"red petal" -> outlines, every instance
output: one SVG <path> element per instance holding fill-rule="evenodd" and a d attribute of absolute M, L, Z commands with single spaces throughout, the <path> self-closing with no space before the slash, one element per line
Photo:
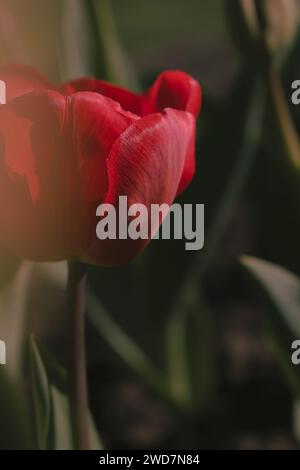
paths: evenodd
<path fill-rule="evenodd" d="M 200 111 L 202 95 L 199 83 L 186 73 L 179 71 L 166 71 L 159 75 L 159 76 L 148 92 L 144 96 L 142 102 L 141 114 L 146 115 L 151 113 L 163 111 L 166 108 L 171 108 L 184 111 L 188 111 L 197 117 Z"/>
<path fill-rule="evenodd" d="M 61 88 L 61 92 L 67 95 L 70 95 L 78 91 L 87 91 L 96 92 L 108 97 L 119 103 L 123 109 L 139 115 L 140 113 L 140 97 L 137 95 L 127 90 L 113 85 L 105 81 L 98 80 L 90 78 L 84 78 L 68 82 L 63 84 Z"/>
<path fill-rule="evenodd" d="M 153 114 L 137 121 L 128 128 L 113 145 L 108 160 L 109 188 L 103 202 L 118 206 L 119 196 L 124 195 L 128 197 L 128 206 L 135 203 L 144 204 L 150 210 L 151 204 L 159 204 L 166 203 L 171 205 L 175 197 L 181 180 L 187 154 L 191 148 L 191 142 L 194 136 L 194 119 L 191 114 L 169 109 L 160 114 Z M 95 238 L 94 244 L 86 255 L 86 260 L 106 265 L 117 265 L 126 262 L 132 258 L 147 244 L 149 240 L 105 240 L 100 241 Z"/>
<path fill-rule="evenodd" d="M 157 79 L 145 95 L 137 95 L 127 90 L 104 81 L 86 78 L 65 83 L 61 88 L 62 93 L 69 95 L 77 91 L 91 91 L 99 93 L 111 98 L 120 103 L 124 109 L 143 116 L 153 113 L 160 112 L 167 108 L 171 108 L 190 112 L 197 118 L 200 109 L 202 96 L 200 87 L 197 81 L 187 74 L 180 71 L 166 71 L 159 75 Z"/>
<path fill-rule="evenodd" d="M 48 80 L 43 77 L 36 71 L 32 67 L 24 65 L 11 65 L 7 66 L 0 67 L 0 80 L 4 81 L 6 85 L 6 103 L 17 97 L 29 92 L 49 89 L 50 90 L 55 88 Z"/>
<path fill-rule="evenodd" d="M 89 93 L 79 93 L 68 99 L 57 92 L 29 93 L 0 108 L 0 224 L 1 228 L 0 239 L 12 251 L 30 259 L 43 260 L 64 259 L 79 255 L 90 243 L 90 239 L 95 231 L 95 211 L 107 188 L 106 158 L 114 142 L 127 127 L 134 121 L 135 117 L 123 111 L 118 104 L 100 95 Z"/>

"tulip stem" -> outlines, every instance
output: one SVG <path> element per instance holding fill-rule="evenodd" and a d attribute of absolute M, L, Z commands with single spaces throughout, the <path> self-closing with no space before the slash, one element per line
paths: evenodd
<path fill-rule="evenodd" d="M 72 424 L 73 440 L 74 448 L 78 450 L 86 450 L 90 449 L 88 418 L 89 414 L 86 371 L 85 350 L 84 308 L 85 304 L 85 286 L 86 274 L 84 266 L 80 263 L 76 262 L 69 262 L 68 267 L 68 286 L 67 290 L 68 298 L 69 338 L 70 346 L 69 371 L 69 386 L 70 408 Z"/>

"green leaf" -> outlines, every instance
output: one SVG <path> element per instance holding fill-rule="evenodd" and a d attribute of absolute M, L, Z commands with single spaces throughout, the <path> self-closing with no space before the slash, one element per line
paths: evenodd
<path fill-rule="evenodd" d="M 31 369 L 33 392 L 35 415 L 36 431 L 38 448 L 41 450 L 47 449 L 48 445 L 48 441 L 50 424 L 51 402 L 49 385 L 47 375 L 38 350 L 32 336 L 30 342 L 30 353 Z"/>
<path fill-rule="evenodd" d="M 101 78 L 109 81 L 132 89 L 138 91 L 138 84 L 132 67 L 128 58 L 123 49 L 117 30 L 110 0 L 90 0 L 91 12 L 96 23 L 98 42 L 98 63 L 101 64 Z"/>
<path fill-rule="evenodd" d="M 94 293 L 89 288 L 87 291 L 87 317 L 91 323 L 119 357 L 133 369 L 144 381 L 152 386 L 156 391 L 162 395 L 166 395 L 167 391 L 164 376 L 157 370 L 143 351 L 139 347 L 121 328 L 107 312 Z"/>
<path fill-rule="evenodd" d="M 72 437 L 71 420 L 69 412 L 69 401 L 67 396 L 55 386 L 50 387 L 51 392 L 52 406 L 52 432 L 54 441 L 52 446 L 56 450 L 64 450 L 73 448 Z M 99 436 L 92 417 L 90 413 L 90 426 L 89 431 L 90 435 L 91 447 L 94 450 L 103 450 L 103 445 Z"/>
<path fill-rule="evenodd" d="M 64 80 L 70 79 L 75 77 L 91 75 L 138 91 L 139 87 L 132 67 L 129 60 L 124 52 L 120 41 L 115 23 L 110 0 L 63 0 L 62 5 L 62 26 L 61 31 L 63 48 L 61 60 L 61 73 Z"/>
<path fill-rule="evenodd" d="M 300 338 L 300 278 L 295 275 L 284 268 L 269 262 L 256 258 L 248 256 L 242 256 L 241 261 L 242 265 L 251 273 L 253 277 L 260 285 L 273 306 L 280 315 L 286 326 L 289 328 L 290 332 L 298 338 Z M 275 319 L 277 315 L 272 317 Z"/>
<path fill-rule="evenodd" d="M 0 449 L 3 450 L 30 449 L 34 448 L 33 430 L 31 424 L 28 405 L 22 385 L 10 376 L 6 367 L 7 366 L 0 366 Z"/>
<path fill-rule="evenodd" d="M 51 353 L 43 346 L 36 344 L 33 338 L 31 340 L 31 350 L 33 377 L 33 383 L 35 410 L 38 444 L 40 449 L 69 450 L 73 448 L 72 439 L 72 432 L 69 401 L 67 394 L 67 376 L 66 372 L 57 362 Z M 100 437 L 99 437 L 91 415 L 90 416 L 90 431 L 91 445 L 93 450 L 99 450 L 103 449 Z"/>
<path fill-rule="evenodd" d="M 169 380 L 170 392 L 173 400 L 181 406 L 189 406 L 193 399 L 192 394 L 188 363 L 188 355 L 186 341 L 186 331 L 187 313 L 185 309 L 177 309 L 175 313 L 171 315 L 169 322 L 168 322 L 166 343 L 167 347 L 167 357 L 169 373 Z"/>
<path fill-rule="evenodd" d="M 48 377 L 49 377 L 49 382 L 65 394 L 67 393 L 67 373 L 65 369 L 58 363 L 56 359 L 53 355 L 44 345 L 39 342 L 38 345 L 38 349 Z"/>
<path fill-rule="evenodd" d="M 263 299 L 267 304 L 266 315 L 266 322 L 267 332 L 274 354 L 282 369 L 292 392 L 296 397 L 300 397 L 300 379 L 297 367 L 292 364 L 291 359 L 291 346 L 294 339 L 300 338 L 300 279 L 295 275 L 284 268 L 272 263 L 256 258 L 248 256 L 243 256 L 240 261 L 250 275 Z"/>
<path fill-rule="evenodd" d="M 61 30 L 61 40 L 62 48 L 60 60 L 61 66 L 61 80 L 67 80 L 82 76 L 93 76 L 97 75 L 98 67 L 97 61 L 98 57 L 97 46 L 97 31 L 90 13 L 89 0 L 62 0 Z"/>
<path fill-rule="evenodd" d="M 189 408 L 200 406 L 204 403 L 212 389 L 214 383 L 215 369 L 215 350 L 213 329 L 199 288 L 197 293 L 192 289 L 186 292 L 187 297 L 178 302 L 172 312 L 167 325 L 166 347 L 170 393 L 174 402 L 179 406 Z"/>
<path fill-rule="evenodd" d="M 147 356 L 116 322 L 103 306 L 91 289 L 87 290 L 87 316 L 90 322 L 118 356 L 128 365 L 148 384 L 159 394 L 174 405 L 181 407 L 191 407 L 203 403 L 211 389 L 215 372 L 213 336 L 210 322 L 207 317 L 199 296 L 196 302 L 187 310 L 179 308 L 174 311 L 167 328 L 167 347 L 168 375 L 160 372 L 152 363 Z"/>

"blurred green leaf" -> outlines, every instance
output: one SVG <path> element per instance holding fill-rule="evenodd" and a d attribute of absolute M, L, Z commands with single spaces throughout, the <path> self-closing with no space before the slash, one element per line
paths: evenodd
<path fill-rule="evenodd" d="M 187 346 L 186 341 L 186 333 L 187 311 L 184 307 L 184 309 L 176 309 L 175 313 L 171 315 L 168 325 L 167 332 L 167 338 L 166 342 L 167 346 L 167 354 L 169 373 L 169 380 L 170 392 L 175 402 L 183 406 L 189 406 L 192 401 L 192 394 L 189 371 Z"/>
<path fill-rule="evenodd" d="M 89 289 L 87 292 L 87 316 L 91 323 L 119 357 L 126 363 L 159 393 L 166 396 L 166 385 L 164 377 L 153 365 L 145 354 L 125 332 L 120 327 L 106 311 L 94 293 Z"/>
<path fill-rule="evenodd" d="M 67 396 L 54 386 L 50 385 L 51 400 L 52 404 L 51 423 L 51 433 L 53 437 L 52 448 L 58 450 L 64 450 L 73 448 L 72 436 L 72 432 L 70 419 L 69 412 L 69 404 Z"/>
<path fill-rule="evenodd" d="M 290 272 L 284 268 L 276 265 L 270 262 L 253 257 L 247 256 L 242 256 L 241 261 L 242 265 L 247 269 L 262 287 L 276 309 L 280 314 L 286 325 L 292 333 L 298 337 L 300 337 L 300 278 Z"/>
<path fill-rule="evenodd" d="M 198 264 L 198 271 L 202 276 L 214 258 L 238 204 L 241 199 L 243 191 L 247 184 L 257 156 L 262 134 L 263 121 L 265 110 L 266 94 L 264 88 L 258 79 L 254 83 L 247 109 L 246 117 L 239 152 L 234 166 L 223 191 L 221 192 L 218 206 L 211 224 L 207 238 L 207 244 L 203 253 L 200 251 L 198 257 L 202 259 Z M 194 276 L 193 282 L 197 283 L 198 278 Z"/>
<path fill-rule="evenodd" d="M 48 441 L 50 422 L 51 404 L 49 384 L 45 369 L 33 338 L 31 336 L 30 343 L 30 356 L 34 405 L 36 429 L 37 445 L 40 450 L 44 450 L 48 448 Z"/>
<path fill-rule="evenodd" d="M 225 232 L 232 218 L 238 202 L 247 183 L 256 157 L 261 137 L 261 131 L 265 108 L 265 92 L 260 82 L 255 81 L 252 87 L 246 115 L 243 126 L 241 142 L 237 158 L 225 187 L 221 195 L 219 204 L 210 225 L 206 249 L 194 256 L 178 292 L 170 316 L 167 334 L 167 354 L 169 369 L 169 382 L 173 399 L 183 406 L 192 406 L 203 403 L 212 388 L 216 372 L 215 357 L 214 332 L 207 306 L 204 303 L 204 297 L 201 285 L 201 280 L 215 257 Z"/>
<path fill-rule="evenodd" d="M 193 290 L 186 292 L 187 297 L 177 304 L 173 310 L 168 323 L 167 330 L 166 345 L 170 393 L 175 403 L 180 406 L 189 408 L 199 406 L 204 403 L 213 386 L 215 373 L 214 337 L 213 328 L 201 295 L 200 286 L 199 290 L 196 294 Z"/>
<path fill-rule="evenodd" d="M 60 60 L 61 74 L 63 80 L 67 80 L 83 76 L 97 76 L 99 71 L 97 44 L 97 32 L 94 20 L 91 16 L 89 0 L 62 0 L 61 31 L 61 38 L 62 48 Z"/>
<path fill-rule="evenodd" d="M 87 316 L 91 323 L 119 357 L 128 365 L 147 383 L 164 398 L 178 407 L 190 407 L 198 405 L 204 401 L 212 387 L 215 373 L 214 352 L 214 344 L 212 326 L 207 316 L 199 296 L 197 302 L 192 303 L 188 309 L 178 307 L 170 319 L 168 324 L 166 342 L 167 352 L 168 374 L 161 373 L 152 363 L 147 356 L 139 347 L 114 320 L 105 309 L 94 293 L 89 289 L 87 293 Z"/>
<path fill-rule="evenodd" d="M 69 411 L 69 401 L 67 396 L 55 386 L 50 385 L 52 405 L 52 421 L 53 447 L 56 450 L 73 449 L 71 422 Z M 89 429 L 91 445 L 92 450 L 101 450 L 104 448 L 96 428 L 92 417 L 90 414 L 90 429 Z"/>
<path fill-rule="evenodd" d="M 67 374 L 65 369 L 58 363 L 56 359 L 50 351 L 46 348 L 45 348 L 43 344 L 39 343 L 38 348 L 40 355 L 42 361 L 46 370 L 47 375 L 49 378 L 49 382 L 56 387 L 56 388 L 64 393 L 67 393 Z"/>
<path fill-rule="evenodd" d="M 61 33 L 63 48 L 61 59 L 61 72 L 64 80 L 87 75 L 94 76 L 101 79 L 133 89 L 138 90 L 138 83 L 129 60 L 123 50 L 116 27 L 110 1 L 106 0 L 97 1 L 91 0 L 63 0 Z"/>
<path fill-rule="evenodd" d="M 189 368 L 191 379 L 194 406 L 202 406 L 212 394 L 215 385 L 217 372 L 216 359 L 216 348 L 215 327 L 211 318 L 211 314 L 206 305 L 202 292 L 200 287 L 198 294 L 198 300 L 194 303 L 189 312 L 186 334 L 187 336 L 187 349 L 189 356 Z"/>
<path fill-rule="evenodd" d="M 66 394 L 67 386 L 67 375 L 65 370 L 56 362 L 54 358 L 44 346 L 38 346 L 32 337 L 30 344 L 34 395 L 38 445 L 40 449 L 68 450 L 73 448 L 71 421 L 68 398 Z M 90 416 L 90 431 L 92 450 L 101 450 L 103 447 L 93 421 L 92 416 Z"/>
<path fill-rule="evenodd" d="M 297 367 L 292 364 L 291 359 L 291 346 L 294 339 L 300 338 L 300 279 L 286 269 L 269 262 L 256 258 L 248 256 L 243 256 L 240 261 L 250 275 L 260 293 L 267 304 L 266 312 L 267 316 L 266 321 L 267 331 L 274 354 L 282 369 L 292 392 L 296 397 L 300 397 L 300 378 Z"/>
<path fill-rule="evenodd" d="M 0 449 L 5 450 L 14 450 L 19 449 L 21 450 L 34 448 L 33 437 L 33 430 L 31 427 L 31 421 L 29 417 L 28 403 L 25 400 L 21 384 L 11 378 L 7 372 L 6 366 L 0 366 Z"/>
<path fill-rule="evenodd" d="M 117 30 L 110 0 L 89 0 L 91 5 L 91 13 L 95 19 L 97 28 L 98 42 L 98 63 L 101 64 L 101 78 L 109 81 L 132 89 L 137 91 L 139 87 L 136 78 L 129 60 L 122 47 Z"/>

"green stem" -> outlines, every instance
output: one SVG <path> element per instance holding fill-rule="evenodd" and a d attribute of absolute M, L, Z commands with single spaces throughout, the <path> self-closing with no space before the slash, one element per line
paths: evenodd
<path fill-rule="evenodd" d="M 89 429 L 88 420 L 89 415 L 87 385 L 86 371 L 84 327 L 85 286 L 86 273 L 83 265 L 76 262 L 70 262 L 68 265 L 68 305 L 70 354 L 69 371 L 69 385 L 70 407 L 72 424 L 74 448 L 78 450 L 86 450 L 90 449 Z"/>

